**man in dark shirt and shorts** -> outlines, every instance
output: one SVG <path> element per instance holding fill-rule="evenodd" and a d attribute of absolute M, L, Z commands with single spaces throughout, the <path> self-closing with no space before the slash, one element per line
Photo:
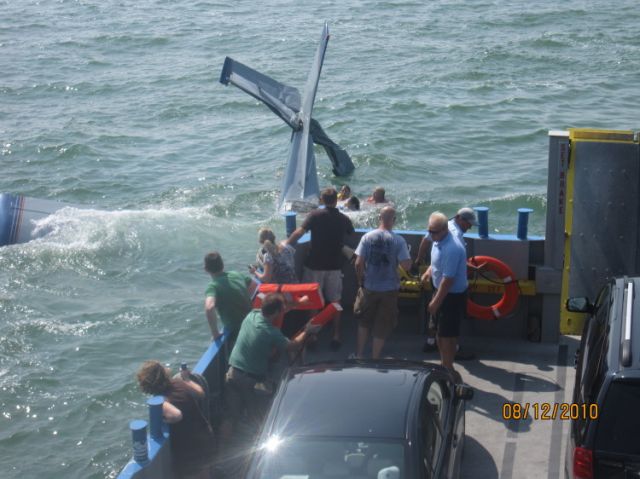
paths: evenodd
<path fill-rule="evenodd" d="M 325 207 L 315 210 L 308 214 L 302 225 L 291 234 L 289 241 L 293 243 L 297 242 L 307 231 L 311 231 L 311 239 L 310 250 L 304 264 L 303 282 L 318 282 L 326 303 L 340 302 L 342 293 L 342 268 L 345 258 L 342 252 L 345 236 L 353 234 L 354 229 L 350 219 L 336 208 L 337 202 L 337 192 L 333 187 L 322 190 L 321 199 Z M 334 320 L 334 334 L 330 345 L 332 350 L 338 350 L 341 345 L 340 314 L 338 313 Z"/>

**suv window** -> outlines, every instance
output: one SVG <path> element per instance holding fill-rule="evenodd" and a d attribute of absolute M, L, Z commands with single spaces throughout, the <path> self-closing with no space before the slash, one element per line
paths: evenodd
<path fill-rule="evenodd" d="M 595 444 L 596 451 L 603 452 L 613 452 L 620 454 L 640 455 L 640 443 L 638 436 L 640 425 L 640 381 L 613 381 L 607 393 L 599 412 L 600 416 L 597 428 Z"/>
<path fill-rule="evenodd" d="M 424 469 L 424 477 L 431 478 L 433 474 L 435 465 L 441 449 L 443 438 L 441 418 L 445 412 L 446 403 L 443 399 L 443 388 L 436 380 L 426 385 L 424 392 L 420 413 L 421 435 L 423 448 L 422 453 L 422 458 Z"/>
<path fill-rule="evenodd" d="M 578 403 L 591 403 L 596 401 L 599 389 L 602 385 L 606 371 L 606 354 L 608 349 L 609 317 L 612 301 L 610 284 L 601 290 L 595 305 L 596 309 L 594 315 L 587 320 L 581 346 L 582 350 L 576 377 L 576 392 L 577 396 L 574 401 Z M 583 439 L 586 428 L 587 422 L 583 419 L 575 421 L 574 426 L 579 437 Z"/>
<path fill-rule="evenodd" d="M 584 366 L 582 381 L 582 395 L 584 402 L 594 402 L 597 398 L 598 392 L 603 381 L 606 370 L 606 354 L 608 350 L 609 321 L 610 304 L 603 304 L 593 319 L 587 339 L 588 356 Z"/>

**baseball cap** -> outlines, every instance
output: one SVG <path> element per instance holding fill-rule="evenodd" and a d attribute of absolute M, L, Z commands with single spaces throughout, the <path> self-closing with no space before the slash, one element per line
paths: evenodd
<path fill-rule="evenodd" d="M 473 209 L 466 207 L 465 208 L 461 208 L 457 213 L 457 215 L 474 226 L 478 225 L 477 219 L 475 213 Z"/>

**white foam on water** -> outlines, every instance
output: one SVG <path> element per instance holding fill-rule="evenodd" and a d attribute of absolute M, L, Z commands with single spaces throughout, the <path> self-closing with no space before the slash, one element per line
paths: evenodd
<path fill-rule="evenodd" d="M 145 228 L 157 233 L 176 231 L 196 222 L 208 219 L 210 217 L 205 208 L 186 207 L 177 209 L 162 208 L 154 209 L 108 211 L 67 207 L 35 222 L 33 236 L 37 239 L 31 244 L 39 248 L 50 248 L 62 250 L 94 250 L 99 249 L 115 241 L 123 241 L 135 245 L 138 241 L 138 237 L 144 233 Z"/>

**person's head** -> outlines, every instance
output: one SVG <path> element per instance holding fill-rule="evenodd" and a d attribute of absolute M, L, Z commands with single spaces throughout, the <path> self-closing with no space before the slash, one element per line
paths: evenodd
<path fill-rule="evenodd" d="M 430 215 L 428 222 L 428 231 L 433 241 L 439 241 L 445 238 L 448 233 L 448 220 L 447 216 L 440 212 L 436 211 Z"/>
<path fill-rule="evenodd" d="M 468 231 L 472 226 L 476 226 L 478 225 L 476 216 L 474 210 L 470 208 L 466 207 L 460 209 L 457 213 L 455 217 L 456 222 L 464 232 Z"/>
<path fill-rule="evenodd" d="M 374 189 L 372 196 L 375 203 L 382 203 L 386 202 L 385 195 L 385 189 L 382 187 L 378 187 Z"/>
<path fill-rule="evenodd" d="M 396 218 L 396 212 L 394 208 L 390 206 L 387 206 L 382 208 L 380 212 L 379 217 L 380 226 L 387 230 L 391 230 L 395 224 Z"/>
<path fill-rule="evenodd" d="M 279 293 L 273 293 L 269 294 L 263 299 L 261 309 L 262 314 L 267 320 L 272 321 L 284 314 L 285 310 L 285 299 L 283 295 Z"/>
<path fill-rule="evenodd" d="M 204 259 L 204 270 L 210 274 L 217 274 L 222 272 L 224 268 L 224 264 L 220 254 L 216 251 L 207 254 Z"/>
<path fill-rule="evenodd" d="M 278 249 L 276 245 L 272 241 L 267 239 L 262 244 L 263 248 L 263 252 L 267 252 L 272 255 L 277 255 L 278 251 Z"/>
<path fill-rule="evenodd" d="M 330 187 L 325 189 L 321 191 L 321 202 L 327 207 L 335 207 L 337 203 L 337 193 L 335 188 Z"/>
<path fill-rule="evenodd" d="M 260 244 L 262 244 L 267 240 L 272 241 L 270 242 L 275 243 L 276 239 L 275 235 L 271 229 L 267 228 L 260 228 L 258 234 L 258 240 Z"/>
<path fill-rule="evenodd" d="M 171 377 L 169 369 L 164 366 L 156 360 L 150 360 L 143 363 L 136 375 L 140 389 L 145 393 L 155 395 L 162 395 L 169 388 L 171 381 Z"/>
<path fill-rule="evenodd" d="M 354 196 L 350 196 L 345 205 L 349 210 L 356 211 L 360 210 L 360 202 L 358 198 Z"/>
<path fill-rule="evenodd" d="M 342 199 L 346 199 L 350 197 L 351 195 L 351 190 L 349 186 L 350 185 L 343 185 L 340 190 L 339 195 L 340 198 Z"/>

